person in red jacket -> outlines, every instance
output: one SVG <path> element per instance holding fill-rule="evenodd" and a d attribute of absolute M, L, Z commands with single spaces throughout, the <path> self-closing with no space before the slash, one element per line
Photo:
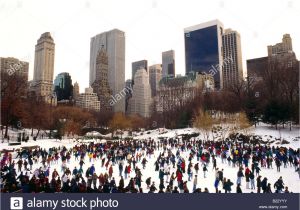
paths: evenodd
<path fill-rule="evenodd" d="M 112 164 L 109 168 L 109 173 L 108 171 L 109 175 L 110 180 L 112 177 L 113 171 Z"/>
<path fill-rule="evenodd" d="M 181 170 L 182 168 L 183 173 L 185 173 L 185 161 L 182 161 L 181 166 Z"/>
<path fill-rule="evenodd" d="M 131 170 L 131 166 L 129 164 L 127 167 L 128 177 L 130 177 Z"/>
<path fill-rule="evenodd" d="M 98 178 L 99 182 L 99 183 L 101 186 L 104 185 L 105 179 L 102 173 L 101 173 Z"/>
<path fill-rule="evenodd" d="M 182 178 L 183 178 L 182 174 L 180 170 L 177 170 L 176 175 L 177 181 L 178 183 L 182 182 Z"/>
<path fill-rule="evenodd" d="M 246 188 L 249 189 L 250 187 L 249 188 L 250 180 L 250 174 L 251 172 L 249 168 L 247 167 L 245 170 L 246 184 Z"/>
<path fill-rule="evenodd" d="M 110 161 L 108 160 L 105 165 L 107 171 L 108 166 Z"/>

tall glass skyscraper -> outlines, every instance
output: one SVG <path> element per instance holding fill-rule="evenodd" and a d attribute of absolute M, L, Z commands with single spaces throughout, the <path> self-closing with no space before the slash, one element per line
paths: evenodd
<path fill-rule="evenodd" d="M 218 20 L 215 20 L 186 28 L 184 29 L 185 49 L 186 75 L 190 72 L 204 72 L 213 75 L 214 79 L 215 87 L 218 89 L 222 88 L 222 65 L 223 61 L 222 50 L 222 44 L 223 24 Z"/>
<path fill-rule="evenodd" d="M 57 101 L 65 100 L 69 100 L 72 97 L 73 93 L 73 88 L 71 76 L 70 77 L 69 73 L 64 72 L 57 75 L 54 81 L 54 92 L 55 92 L 57 97 Z"/>

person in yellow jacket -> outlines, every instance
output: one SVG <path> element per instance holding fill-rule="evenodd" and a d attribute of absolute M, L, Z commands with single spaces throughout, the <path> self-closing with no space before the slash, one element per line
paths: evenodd
<path fill-rule="evenodd" d="M 89 159 L 90 163 L 93 157 L 93 153 L 89 153 L 88 155 Z"/>

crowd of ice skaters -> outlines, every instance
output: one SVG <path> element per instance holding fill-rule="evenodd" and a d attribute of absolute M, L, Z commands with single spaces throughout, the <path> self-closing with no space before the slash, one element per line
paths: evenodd
<path fill-rule="evenodd" d="M 177 138 L 167 138 L 156 141 L 152 139 L 120 141 L 100 143 L 79 143 L 71 148 L 61 147 L 28 149 L 18 151 L 15 159 L 10 152 L 4 152 L 1 156 L 1 180 L 0 184 L 2 192 L 22 192 L 27 193 L 52 192 L 69 192 L 73 193 L 82 192 L 121 193 L 209 193 L 208 188 L 198 188 L 198 183 L 205 180 L 208 174 L 208 167 L 211 163 L 214 174 L 214 183 L 207 183 L 208 186 L 214 184 L 215 193 L 242 193 L 241 185 L 245 185 L 251 192 L 264 193 L 289 193 L 289 188 L 284 183 L 280 171 L 284 168 L 293 167 L 300 179 L 299 162 L 300 152 L 291 148 L 281 147 L 271 147 L 264 145 L 250 145 L 231 140 L 217 142 L 209 141 L 205 142 L 191 138 L 182 140 Z M 226 168 L 218 168 L 217 161 L 218 157 L 228 167 L 236 168 L 236 180 L 229 180 L 222 174 Z M 150 158 L 155 158 L 155 170 L 160 181 L 156 183 L 143 172 L 148 166 Z M 269 176 L 278 176 L 278 180 L 274 183 L 268 182 L 268 177 L 259 176 L 261 168 L 272 168 L 277 167 L 277 173 Z M 49 171 L 51 166 L 61 166 L 60 170 Z M 97 174 L 95 169 L 101 167 L 106 172 Z M 192 189 L 188 188 L 187 182 L 192 182 Z M 118 171 L 114 171 L 113 166 L 117 166 Z M 117 184 L 115 177 L 119 175 Z M 156 150 L 158 156 L 153 156 Z M 188 154 L 184 159 L 183 153 Z"/>

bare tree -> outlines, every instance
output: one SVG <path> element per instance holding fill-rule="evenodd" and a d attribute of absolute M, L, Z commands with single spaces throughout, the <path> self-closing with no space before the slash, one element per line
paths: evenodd
<path fill-rule="evenodd" d="M 25 110 L 22 109 L 22 102 L 26 95 L 27 87 L 27 82 L 25 77 L 19 74 L 15 73 L 11 74 L 11 75 L 4 71 L 1 71 L 1 114 L 2 112 L 1 122 L 5 127 L 5 133 L 4 137 L 7 138 L 8 134 L 8 126 L 16 124 L 16 121 L 19 121 L 22 117 L 22 115 Z"/>

